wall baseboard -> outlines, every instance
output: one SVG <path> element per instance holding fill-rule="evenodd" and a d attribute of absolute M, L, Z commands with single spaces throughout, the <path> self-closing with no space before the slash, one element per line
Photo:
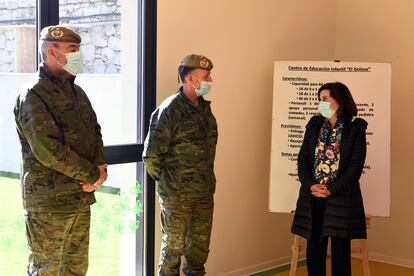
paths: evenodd
<path fill-rule="evenodd" d="M 369 261 L 373 261 L 399 266 L 411 268 L 414 268 L 414 260 L 407 259 L 390 256 L 374 253 L 372 253 L 368 252 L 369 260 Z M 351 255 L 353 256 L 351 257 L 361 258 L 360 254 L 356 253 Z"/>
<path fill-rule="evenodd" d="M 233 271 L 220 274 L 217 276 L 245 276 L 254 274 L 274 269 L 279 268 L 281 268 L 285 266 L 290 266 L 291 258 L 291 256 L 287 256 L 285 257 L 284 257 L 272 260 L 262 263 L 239 269 Z M 300 252 L 299 257 L 299 261 L 303 260 L 305 256 L 305 254 Z"/>

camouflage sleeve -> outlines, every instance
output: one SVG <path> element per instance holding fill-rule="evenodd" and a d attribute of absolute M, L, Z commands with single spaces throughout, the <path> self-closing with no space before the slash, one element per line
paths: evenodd
<path fill-rule="evenodd" d="M 95 147 L 96 145 L 95 154 L 95 164 L 97 165 L 101 165 L 106 163 L 106 161 L 104 157 L 104 146 L 102 138 L 101 129 L 101 127 L 97 121 L 96 115 L 93 109 L 93 107 L 87 95 L 83 89 L 80 86 L 76 85 L 77 92 L 81 93 L 81 94 L 83 98 L 88 104 L 90 108 L 91 112 L 93 112 L 94 118 L 96 118 L 96 125 L 95 130 L 96 140 Z"/>
<path fill-rule="evenodd" d="M 151 117 L 149 130 L 144 144 L 143 159 L 145 165 L 148 172 L 153 179 L 157 181 L 159 180 L 163 164 L 164 157 L 168 150 L 170 143 L 172 135 L 172 126 L 170 118 L 165 109 L 161 111 L 159 107 L 153 113 Z"/>
<path fill-rule="evenodd" d="M 43 165 L 57 171 L 70 177 L 86 183 L 95 183 L 99 178 L 99 170 L 95 165 L 72 150 L 69 146 L 65 145 L 59 140 L 60 134 L 60 130 L 56 122 L 46 106 L 37 94 L 29 92 L 23 102 L 20 102 L 20 111 L 17 115 L 16 119 L 24 136 L 27 140 L 36 159 Z"/>
<path fill-rule="evenodd" d="M 208 140 L 210 147 L 210 158 L 211 166 L 214 167 L 214 163 L 216 152 L 216 148 L 218 136 L 217 122 L 212 112 L 210 106 L 208 110 L 209 111 L 209 115 L 208 119 L 209 123 Z"/>
<path fill-rule="evenodd" d="M 104 146 L 102 138 L 101 129 L 100 125 L 97 122 L 96 129 L 96 149 L 95 158 L 95 162 L 97 165 L 101 165 L 106 163 L 106 161 L 104 157 Z"/>

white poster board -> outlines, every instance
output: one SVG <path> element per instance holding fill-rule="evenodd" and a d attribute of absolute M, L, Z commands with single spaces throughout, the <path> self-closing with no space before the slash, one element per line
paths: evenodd
<path fill-rule="evenodd" d="M 297 61 L 274 61 L 274 77 L 271 155 L 269 209 L 273 212 L 291 212 L 295 210 L 300 185 L 297 173 L 297 156 L 304 136 L 306 124 L 312 116 L 318 114 L 317 106 L 318 102 L 317 95 L 318 89 L 323 83 L 339 81 L 345 84 L 349 88 L 358 107 L 358 116 L 368 121 L 367 136 L 367 156 L 361 180 L 361 188 L 363 195 L 366 215 L 389 217 L 390 213 L 390 131 L 391 79 L 391 65 L 387 63 L 331 62 Z"/>

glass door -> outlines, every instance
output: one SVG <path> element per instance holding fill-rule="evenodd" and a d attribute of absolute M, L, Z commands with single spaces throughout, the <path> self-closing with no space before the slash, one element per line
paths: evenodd
<path fill-rule="evenodd" d="M 70 27 L 80 34 L 82 39 L 81 48 L 82 57 L 84 63 L 82 73 L 77 76 L 76 82 L 85 90 L 96 112 L 101 128 L 104 144 L 114 146 L 122 155 L 122 149 L 121 145 L 138 143 L 137 130 L 137 123 L 138 116 L 137 81 L 126 81 L 137 76 L 138 33 L 136 21 L 138 10 L 131 7 L 131 2 L 111 0 L 88 1 L 80 0 L 59 0 L 59 24 L 64 24 Z M 136 246 L 142 246 L 136 243 L 136 233 L 140 226 L 140 218 L 142 211 L 142 202 L 136 199 L 141 189 L 141 184 L 136 181 L 137 177 L 136 172 L 138 158 L 137 156 L 127 164 L 117 164 L 109 159 L 108 178 L 103 187 L 95 192 L 97 200 L 96 204 L 92 205 L 92 212 L 90 248 L 90 262 L 88 274 L 93 275 L 131 275 L 135 268 Z M 130 28 L 123 28 L 126 24 Z M 136 62 L 127 62 L 132 59 Z M 122 11 L 135 11 L 129 13 Z"/>
<path fill-rule="evenodd" d="M 26 243 L 19 177 L 20 148 L 14 124 L 13 109 L 16 96 L 36 71 L 38 59 L 36 44 L 39 31 L 46 26 L 60 24 L 67 24 L 82 35 L 81 51 L 84 61 L 84 68 L 82 73 L 78 75 L 76 82 L 85 90 L 92 104 L 102 128 L 102 133 L 105 146 L 105 158 L 110 165 L 108 169 L 109 177 L 104 186 L 96 192 L 97 203 L 92 206 L 91 232 L 88 275 L 154 275 L 153 257 L 154 253 L 154 184 L 147 180 L 141 158 L 144 136 L 147 130 L 149 117 L 155 106 L 155 77 L 156 1 L 84 0 L 10 0 L 0 6 L 0 82 L 2 86 L 0 97 L 0 128 L 2 134 L 9 134 L 0 136 L 0 196 L 6 207 L 0 209 L 0 275 L 23 275 L 26 269 L 28 252 Z"/>
<path fill-rule="evenodd" d="M 25 234 L 25 226 L 23 213 L 19 175 L 20 167 L 20 146 L 15 127 L 13 110 L 17 95 L 36 70 L 36 0 L 26 0 L 23 5 L 18 1 L 0 1 L 0 84 L 2 88 L 0 92 L 0 198 L 1 205 L 0 212 L 0 275 L 25 275 L 28 252 Z"/>

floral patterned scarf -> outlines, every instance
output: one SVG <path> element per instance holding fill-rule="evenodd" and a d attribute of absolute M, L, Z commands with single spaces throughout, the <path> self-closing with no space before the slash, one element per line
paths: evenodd
<path fill-rule="evenodd" d="M 342 135 L 343 126 L 344 124 L 342 119 L 338 119 L 337 123 L 332 130 L 330 126 L 329 120 L 325 120 L 325 121 L 320 131 L 315 152 L 314 176 L 316 181 L 321 184 L 325 185 L 336 179 L 337 173 L 339 168 L 340 154 L 339 148 Z"/>

